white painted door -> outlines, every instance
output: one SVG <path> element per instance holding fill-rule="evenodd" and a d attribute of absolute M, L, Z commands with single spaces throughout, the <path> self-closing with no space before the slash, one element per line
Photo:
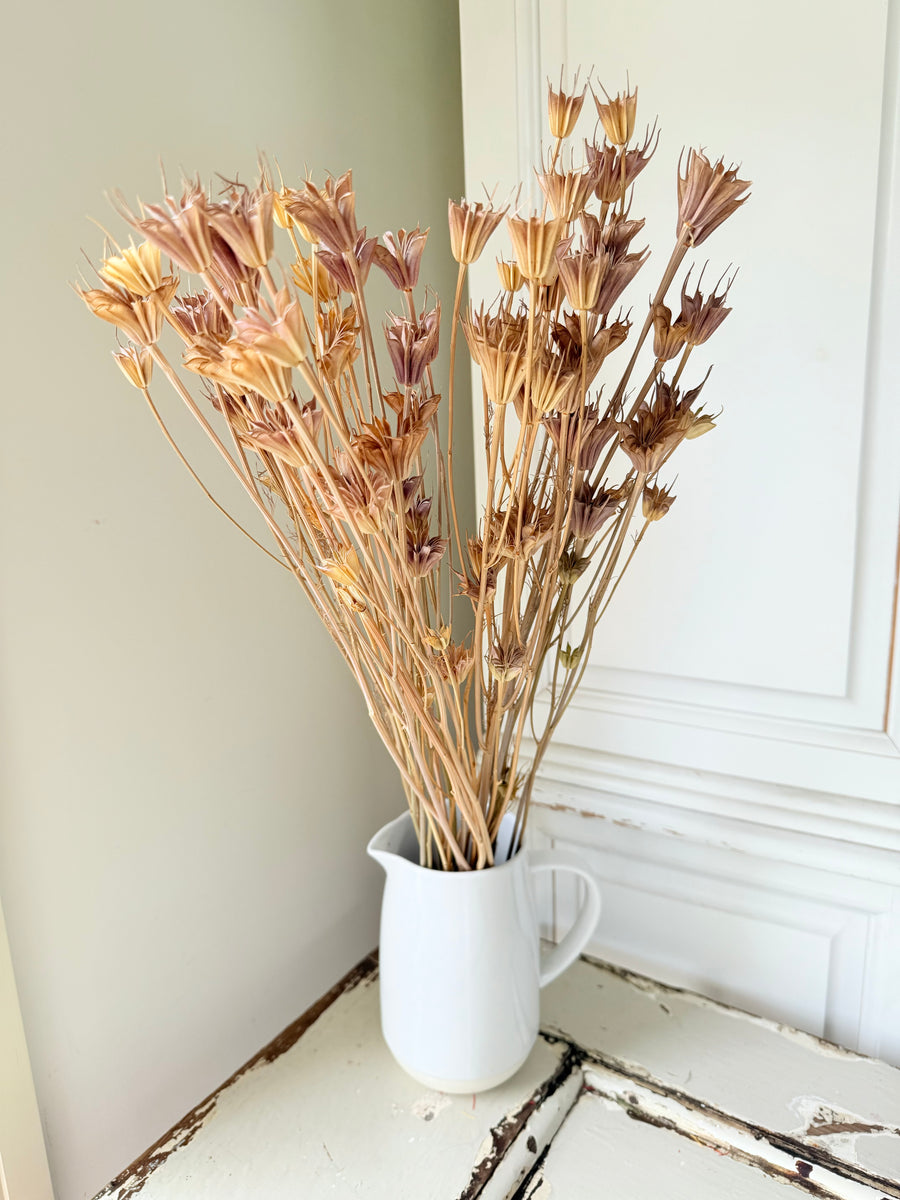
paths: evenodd
<path fill-rule="evenodd" d="M 751 201 L 703 245 L 697 258 L 714 280 L 733 262 L 741 267 L 730 297 L 735 310 L 709 347 L 715 367 L 703 400 L 723 412 L 718 430 L 679 452 L 676 506 L 645 541 L 600 631 L 583 687 L 546 762 L 533 836 L 583 847 L 597 871 L 608 901 L 593 949 L 604 957 L 701 990 L 900 1063 L 900 639 L 896 639 L 900 449 L 900 274 L 897 100 L 900 23 L 894 2 L 867 0 L 852 7 L 806 0 L 698 0 L 687 8 L 662 0 L 503 0 L 460 0 L 467 183 L 472 198 L 485 186 L 503 196 L 530 174 L 545 130 L 545 82 L 580 66 L 612 92 L 639 85 L 638 125 L 660 118 L 661 146 L 637 184 L 634 215 L 647 216 L 646 239 L 655 253 L 624 298 L 640 312 L 674 241 L 676 165 L 683 145 L 742 164 L 741 176 L 755 181 Z M 477 263 L 470 290 L 489 299 L 497 290 L 492 260 Z M 576 899 L 560 887 L 547 923 L 564 922 Z"/>
<path fill-rule="evenodd" d="M 53 1195 L 10 955 L 2 909 L 0 907 L 0 1200 L 53 1200 Z"/>

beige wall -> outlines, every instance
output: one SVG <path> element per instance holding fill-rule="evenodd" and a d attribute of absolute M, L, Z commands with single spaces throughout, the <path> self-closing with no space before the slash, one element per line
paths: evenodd
<path fill-rule="evenodd" d="M 6 22 L 1 82 L 7 130 L 3 208 L 3 429 L 0 438 L 0 557 L 4 573 L 0 627 L 0 887 L 58 1200 L 90 1196 L 376 943 L 380 878 L 363 853 L 366 838 L 401 805 L 399 785 L 342 663 L 296 588 L 216 514 L 178 464 L 110 360 L 111 330 L 91 318 L 66 286 L 78 269 L 80 245 L 96 257 L 102 241 L 85 214 L 112 221 L 102 192 L 116 186 L 152 200 L 158 193 L 158 157 L 170 170 L 252 174 L 258 147 L 277 157 L 288 179 L 354 166 L 361 218 L 373 232 L 420 221 L 436 230 L 424 271 L 449 301 L 456 272 L 443 248 L 447 195 L 463 190 L 456 5 L 438 0 L 224 3 L 159 0 L 152 6 L 85 0 L 75 6 L 15 6 Z M 181 421 L 198 464 L 211 459 Z"/>

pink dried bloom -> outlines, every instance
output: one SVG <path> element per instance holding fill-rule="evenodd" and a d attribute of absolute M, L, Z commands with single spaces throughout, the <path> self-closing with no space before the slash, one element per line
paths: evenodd
<path fill-rule="evenodd" d="M 329 177 L 321 191 L 308 179 L 303 189 L 293 193 L 283 201 L 286 211 L 312 235 L 309 240 L 323 243 L 327 248 L 336 253 L 355 250 L 358 234 L 355 213 L 355 195 L 352 185 L 352 172 L 348 171 L 337 179 Z"/>
<path fill-rule="evenodd" d="M 185 270 L 200 274 L 210 265 L 212 251 L 207 196 L 198 181 L 187 183 L 179 201 L 167 195 L 164 205 L 141 205 L 141 218 L 137 217 L 119 196 L 116 204 L 120 212 L 132 227 L 138 230 L 174 262 Z"/>
<path fill-rule="evenodd" d="M 590 485 L 585 481 L 577 488 L 573 504 L 570 530 L 575 538 L 586 541 L 595 536 L 606 522 L 618 512 L 619 500 L 615 494 L 608 491 L 597 481 Z"/>
<path fill-rule="evenodd" d="M 624 187 L 626 191 L 648 163 L 658 145 L 659 135 L 655 123 L 653 128 L 648 130 L 643 145 L 627 150 L 621 150 L 609 144 L 598 145 L 594 142 L 585 141 L 587 163 L 595 173 L 595 195 L 602 203 L 615 204 L 621 199 L 623 187 L 622 154 L 625 158 Z"/>
<path fill-rule="evenodd" d="M 421 260 L 429 230 L 421 231 L 418 225 L 415 230 L 408 232 L 401 228 L 396 235 L 389 231 L 383 235 L 384 246 L 377 246 L 374 250 L 374 261 L 384 272 L 393 285 L 399 290 L 410 291 L 417 287 Z"/>
<path fill-rule="evenodd" d="M 447 538 L 431 537 L 420 540 L 414 537 L 407 537 L 407 561 L 412 570 L 414 575 L 421 577 L 430 573 L 438 566 L 447 546 Z"/>
<path fill-rule="evenodd" d="M 415 387 L 419 385 L 429 364 L 435 359 L 438 351 L 440 309 L 439 305 L 427 312 L 423 312 L 415 322 L 391 313 L 385 327 L 385 335 L 388 349 L 397 382 L 403 388 Z"/>
<path fill-rule="evenodd" d="M 322 248 L 318 253 L 318 259 L 339 286 L 345 291 L 353 293 L 360 286 L 365 284 L 377 249 L 376 239 L 366 237 L 366 227 L 358 232 L 352 251 L 337 252 Z"/>
<path fill-rule="evenodd" d="M 272 255 L 274 243 L 273 214 L 274 194 L 268 187 L 261 185 L 252 190 L 234 181 L 227 185 L 228 202 L 210 205 L 208 210 L 210 225 L 227 243 L 240 262 L 251 268 L 263 267 Z"/>
<path fill-rule="evenodd" d="M 596 303 L 592 311 L 604 315 L 608 314 L 649 256 L 649 249 L 638 253 L 626 254 L 612 265 L 605 275 Z"/>
<path fill-rule="evenodd" d="M 232 324 L 222 307 L 209 290 L 198 293 L 179 296 L 172 307 L 172 314 L 176 321 L 179 332 L 186 341 L 203 335 L 224 342 L 230 335 Z"/>
<path fill-rule="evenodd" d="M 733 277 L 726 284 L 721 294 L 718 293 L 718 284 L 711 295 L 704 297 L 698 289 L 692 296 L 687 293 L 688 278 L 684 282 L 681 295 L 681 311 L 678 321 L 685 324 L 687 328 L 686 343 L 692 346 L 697 346 L 706 342 L 718 328 L 732 310 L 724 304 L 733 281 Z"/>
<path fill-rule="evenodd" d="M 601 418 L 598 404 L 589 404 L 581 413 L 569 416 L 564 442 L 562 431 L 563 423 L 561 415 L 552 415 L 544 419 L 544 426 L 554 445 L 559 458 L 579 471 L 590 471 L 596 465 L 604 448 L 616 434 L 616 424 L 611 419 Z"/>
<path fill-rule="evenodd" d="M 208 270 L 210 275 L 231 302 L 241 306 L 253 306 L 256 302 L 259 290 L 259 271 L 241 261 L 226 240 L 214 229 L 211 233 L 212 258 Z"/>

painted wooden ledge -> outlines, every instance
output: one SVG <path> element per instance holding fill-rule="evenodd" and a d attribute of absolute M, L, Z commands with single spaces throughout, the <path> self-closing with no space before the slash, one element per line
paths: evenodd
<path fill-rule="evenodd" d="M 599 1194 L 643 1200 L 663 1194 L 670 1200 L 776 1200 L 786 1184 L 827 1200 L 900 1200 L 900 1070 L 784 1027 L 596 961 L 581 960 L 544 992 L 542 1034 L 525 1068 L 506 1085 L 476 1097 L 454 1097 L 425 1091 L 395 1066 L 379 1035 L 376 959 L 369 957 L 103 1191 L 95 1200 L 257 1200 L 370 1197 L 374 1200 L 574 1200 Z"/>

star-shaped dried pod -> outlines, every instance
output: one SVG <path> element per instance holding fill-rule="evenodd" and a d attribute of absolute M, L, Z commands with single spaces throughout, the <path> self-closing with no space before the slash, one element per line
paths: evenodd
<path fill-rule="evenodd" d="M 677 234 L 681 236 L 686 232 L 690 244 L 698 246 L 749 198 L 746 193 L 752 181 L 738 179 L 736 164 L 726 167 L 722 158 L 713 165 L 703 152 L 691 148 L 688 152 L 686 166 L 682 176 L 682 159 L 680 158 L 677 178 L 678 212 Z"/>
<path fill-rule="evenodd" d="M 654 335 L 654 356 L 658 362 L 665 362 L 680 354 L 686 343 L 689 327 L 687 323 L 681 320 L 673 323 L 671 310 L 664 304 L 660 303 L 651 307 L 650 314 Z"/>
<path fill-rule="evenodd" d="M 559 217 L 547 220 L 536 214 L 525 218 L 507 217 L 507 225 L 515 257 L 524 278 L 530 281 L 544 282 L 554 266 L 554 255 L 565 228 L 565 221 Z"/>
<path fill-rule="evenodd" d="M 609 256 L 605 250 L 600 249 L 593 253 L 585 248 L 573 250 L 565 248 L 561 245 L 557 252 L 557 263 L 560 279 L 568 302 L 576 312 L 591 310 L 597 303 L 602 282 L 609 265 Z"/>
<path fill-rule="evenodd" d="M 312 244 L 321 243 L 334 253 L 354 250 L 358 235 L 355 212 L 355 194 L 352 184 L 352 172 L 348 171 L 336 179 L 330 176 L 326 179 L 324 187 L 319 189 L 308 179 L 303 187 L 284 200 L 284 208 L 298 226 L 306 239 Z"/>
<path fill-rule="evenodd" d="M 228 244 L 241 263 L 250 268 L 258 268 L 266 265 L 272 254 L 274 246 L 273 217 L 274 193 L 263 184 L 251 190 L 235 182 L 228 182 L 226 186 L 227 201 L 208 206 L 209 220 L 212 227 Z"/>
<path fill-rule="evenodd" d="M 199 274 L 209 267 L 212 256 L 212 243 L 208 207 L 208 197 L 198 181 L 188 181 L 180 200 L 167 195 L 164 205 L 140 205 L 141 214 L 140 218 L 131 210 L 119 192 L 113 195 L 114 204 L 123 218 L 184 270 Z"/>
<path fill-rule="evenodd" d="M 132 243 L 117 255 L 109 256 L 103 260 L 98 272 L 105 282 L 137 296 L 147 296 L 162 286 L 162 259 L 160 249 L 149 242 L 145 241 L 136 246 Z"/>
<path fill-rule="evenodd" d="M 644 487 L 642 495 L 642 512 L 645 519 L 649 521 L 657 521 L 667 514 L 676 498 L 671 492 L 672 484 L 667 487 L 649 484 Z"/>
<path fill-rule="evenodd" d="M 448 206 L 448 219 L 452 255 L 458 263 L 469 265 L 479 258 L 491 236 L 507 212 L 507 208 L 495 209 L 490 205 L 463 200 L 458 204 L 451 200 Z"/>
<path fill-rule="evenodd" d="M 582 89 L 580 94 L 576 93 L 577 74 L 572 93 L 567 93 L 562 90 L 562 84 L 556 92 L 548 79 L 548 113 L 550 133 L 556 139 L 568 138 L 574 130 L 584 102 L 587 88 Z"/>
<path fill-rule="evenodd" d="M 634 130 L 636 114 L 637 90 L 618 94 L 612 99 L 601 85 L 606 102 L 602 102 L 592 90 L 598 114 L 606 136 L 609 142 L 618 147 L 624 147 L 630 140 Z"/>
<path fill-rule="evenodd" d="M 555 217 L 563 219 L 567 224 L 572 222 L 584 209 L 594 190 L 595 178 L 593 170 L 561 171 L 548 169 L 537 174 L 538 182 Z"/>
<path fill-rule="evenodd" d="M 113 353 L 113 358 L 125 376 L 133 386 L 141 390 L 146 390 L 149 386 L 152 376 L 153 361 L 149 349 L 130 346 L 123 350 Z"/>
<path fill-rule="evenodd" d="M 398 290 L 411 291 L 417 286 L 421 261 L 429 230 L 422 231 L 418 225 L 415 230 L 408 232 L 401 228 L 396 235 L 389 231 L 384 233 L 382 239 L 384 246 L 376 246 L 373 253 L 374 261 L 384 272 L 392 283 Z"/>

